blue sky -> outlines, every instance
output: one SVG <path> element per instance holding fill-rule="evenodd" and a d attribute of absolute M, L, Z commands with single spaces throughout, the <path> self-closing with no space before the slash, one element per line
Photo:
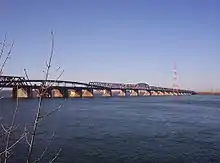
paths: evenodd
<path fill-rule="evenodd" d="M 157 86 L 172 87 L 173 81 L 173 66 L 176 62 L 178 74 L 178 83 L 180 87 L 197 90 L 220 90 L 220 1 L 216 0 L 64 0 L 60 1 L 56 0 L 40 0 L 36 1 L 24 0 L 19 1 L 7 0 L 2 0 L 0 7 L 0 38 L 2 40 L 6 31 L 8 35 L 8 42 L 15 41 L 15 45 L 11 59 L 4 72 L 9 75 L 23 75 L 23 68 L 28 69 L 30 78 L 43 78 L 43 74 L 42 70 L 46 60 L 50 52 L 50 31 L 53 30 L 55 37 L 55 54 L 52 67 L 53 66 L 54 71 L 59 64 L 65 71 L 61 79 L 67 80 L 82 81 L 88 82 L 91 81 L 102 81 L 131 83 L 144 82 Z"/>

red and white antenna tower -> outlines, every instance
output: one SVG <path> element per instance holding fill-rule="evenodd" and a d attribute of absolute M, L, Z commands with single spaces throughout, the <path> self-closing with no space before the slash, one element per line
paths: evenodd
<path fill-rule="evenodd" d="M 177 81 L 177 69 L 176 64 L 174 64 L 173 71 L 173 92 L 174 92 L 178 93 L 179 87 Z"/>

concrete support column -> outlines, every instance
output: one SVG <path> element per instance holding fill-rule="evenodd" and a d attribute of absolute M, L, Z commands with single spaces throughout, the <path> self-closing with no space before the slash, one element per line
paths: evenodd
<path fill-rule="evenodd" d="M 143 93 L 143 96 L 151 96 L 151 93 L 149 91 L 145 90 Z"/>
<path fill-rule="evenodd" d="M 139 91 L 137 90 L 131 90 L 130 96 L 139 96 Z"/>
<path fill-rule="evenodd" d="M 94 97 L 93 90 L 94 89 L 86 89 L 82 91 L 82 97 Z"/>
<path fill-rule="evenodd" d="M 68 90 L 67 88 L 62 88 L 61 93 L 62 91 L 63 98 L 68 98 L 69 97 Z"/>
<path fill-rule="evenodd" d="M 166 96 L 170 95 L 169 94 L 169 93 L 165 91 L 164 94 Z"/>
<path fill-rule="evenodd" d="M 31 88 L 25 87 L 23 88 L 13 88 L 12 93 L 12 97 L 15 98 L 29 98 L 33 97 L 32 90 Z"/>
<path fill-rule="evenodd" d="M 58 98 L 68 98 L 68 89 L 66 88 L 61 88 L 63 87 L 59 88 L 56 88 L 51 90 L 51 97 Z"/>
<path fill-rule="evenodd" d="M 33 93 L 32 88 L 27 88 L 27 92 L 28 98 L 32 98 L 33 97 Z"/>
<path fill-rule="evenodd" d="M 158 93 L 155 91 L 151 91 L 151 96 L 158 96 Z"/>
<path fill-rule="evenodd" d="M 61 91 L 62 90 L 57 89 L 53 89 L 51 90 L 51 94 L 52 96 L 50 97 L 59 98 L 63 97 L 63 95 Z"/>
<path fill-rule="evenodd" d="M 176 96 L 178 95 L 177 92 L 173 92 L 173 95 Z"/>
<path fill-rule="evenodd" d="M 78 98 L 82 97 L 82 89 L 71 89 L 69 90 L 68 91 L 68 95 L 69 97 Z"/>
<path fill-rule="evenodd" d="M 13 88 L 12 91 L 12 98 L 17 98 L 17 88 Z"/>
<path fill-rule="evenodd" d="M 162 91 L 158 91 L 158 95 L 161 96 L 165 95 L 164 94 Z"/>
<path fill-rule="evenodd" d="M 121 92 L 117 95 L 122 97 L 126 96 L 126 90 L 124 89 L 119 91 Z"/>
<path fill-rule="evenodd" d="M 152 92 L 150 91 L 148 91 L 149 95 L 152 96 Z"/>
<path fill-rule="evenodd" d="M 104 89 L 106 90 L 102 90 L 104 91 L 103 94 L 104 97 L 111 97 L 112 96 L 112 92 L 111 89 Z"/>
<path fill-rule="evenodd" d="M 174 92 L 170 92 L 170 95 L 173 96 L 174 96 Z"/>
<path fill-rule="evenodd" d="M 28 93 L 26 89 L 24 88 L 18 88 L 17 91 L 17 97 L 20 98 L 27 98 L 28 97 Z"/>

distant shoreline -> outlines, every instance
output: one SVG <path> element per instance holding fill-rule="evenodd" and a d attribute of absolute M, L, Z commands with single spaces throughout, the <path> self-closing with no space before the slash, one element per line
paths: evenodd
<path fill-rule="evenodd" d="M 220 95 L 220 92 L 197 92 L 198 95 Z"/>

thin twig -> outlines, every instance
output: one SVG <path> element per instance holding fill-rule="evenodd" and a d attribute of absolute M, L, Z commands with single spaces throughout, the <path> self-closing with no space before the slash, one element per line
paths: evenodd
<path fill-rule="evenodd" d="M 10 129 L 11 129 L 11 133 L 12 132 L 18 128 L 19 127 L 16 127 L 14 126 L 8 129 L 5 128 L 2 122 L 1 125 L 1 126 L 5 133 L 8 134 Z"/>
<path fill-rule="evenodd" d="M 25 139 L 27 143 L 29 146 L 30 148 L 30 143 L 28 139 L 28 134 L 26 134 L 25 137 Z M 25 133 L 27 133 L 27 129 L 25 125 Z"/>
<path fill-rule="evenodd" d="M 3 70 L 6 64 L 10 57 L 12 50 L 12 49 L 14 45 L 14 41 L 11 45 L 11 46 L 4 61 L 3 62 L 0 69 L 0 74 L 4 73 L 3 72 Z"/>
<path fill-rule="evenodd" d="M 62 150 L 63 149 L 59 149 L 59 150 L 55 156 L 49 163 L 53 163 L 57 158 Z"/>
<path fill-rule="evenodd" d="M 5 35 L 2 45 L 0 53 L 0 61 L 4 53 L 4 49 L 6 45 L 7 33 L 5 33 Z M 1 75 L 1 74 L 0 73 L 0 75 Z"/>
<path fill-rule="evenodd" d="M 29 79 L 28 74 L 26 69 L 24 69 L 25 76 L 27 79 L 28 81 Z"/>
<path fill-rule="evenodd" d="M 48 79 L 51 66 L 52 60 L 54 53 L 54 35 L 52 30 L 51 33 L 52 38 L 50 39 L 52 39 L 51 46 L 51 51 L 48 65 L 46 62 L 46 67 L 47 67 L 45 80 L 47 81 Z"/>
<path fill-rule="evenodd" d="M 50 139 L 49 143 L 44 150 L 39 158 L 34 161 L 34 163 L 39 162 L 41 161 L 47 151 L 53 140 L 55 134 L 53 133 L 55 132 L 53 132 L 51 140 Z"/>
<path fill-rule="evenodd" d="M 41 119 L 39 122 L 43 121 L 46 117 L 48 117 L 60 109 L 64 104 L 66 100 L 65 98 L 65 101 L 55 108 L 50 112 L 49 113 L 45 115 L 40 117 Z"/>
<path fill-rule="evenodd" d="M 58 72 L 59 71 L 61 67 L 59 66 L 56 70 L 55 72 Z"/>
<path fill-rule="evenodd" d="M 37 129 L 38 125 L 38 123 L 41 111 L 42 103 L 42 97 L 41 95 L 39 101 L 38 105 L 37 114 L 34 122 L 33 133 L 31 137 L 31 138 L 28 154 L 27 163 L 30 163 L 31 161 L 31 159 L 33 148 L 34 143 Z"/>
<path fill-rule="evenodd" d="M 62 71 L 59 75 L 55 80 L 53 83 L 46 85 L 45 84 L 43 85 L 44 89 L 45 90 L 41 93 L 44 95 L 45 95 L 48 89 L 53 86 L 56 81 L 58 81 L 63 74 L 64 72 L 64 70 L 62 70 Z"/>
<path fill-rule="evenodd" d="M 48 88 L 53 86 L 56 81 L 58 81 L 63 74 L 64 72 L 64 70 L 61 71 L 61 72 L 55 80 L 54 82 L 49 85 L 48 84 Z"/>
<path fill-rule="evenodd" d="M 62 70 L 60 74 L 58 76 L 53 83 L 46 85 L 45 84 L 41 87 L 45 88 L 42 90 L 45 90 L 41 93 L 44 95 L 45 95 L 48 89 L 53 86 L 56 81 L 58 81 L 63 74 L 64 72 L 64 70 Z M 38 93 L 36 90 L 35 91 Z"/>
<path fill-rule="evenodd" d="M 19 102 L 18 101 L 18 96 L 16 102 L 16 107 L 14 111 L 10 127 L 9 126 L 7 137 L 6 135 L 7 139 L 6 137 L 6 142 L 5 151 L 8 151 L 9 145 L 10 140 L 13 129 L 15 123 L 15 119 L 18 111 Z M 8 152 L 5 152 L 5 154 L 4 163 L 7 163 L 8 159 Z"/>
<path fill-rule="evenodd" d="M 1 126 L 5 133 L 9 133 L 9 131 L 5 128 L 3 124 L 1 122 Z"/>
<path fill-rule="evenodd" d="M 25 134 L 23 134 L 18 140 L 11 145 L 9 145 L 11 146 L 7 148 L 7 150 L 2 151 L 4 152 L 0 152 L 0 156 L 1 155 L 5 153 L 9 153 L 7 152 L 9 151 L 21 141 L 25 136 Z"/>
<path fill-rule="evenodd" d="M 50 73 L 51 75 L 54 74 L 58 73 L 58 72 L 61 68 L 59 65 L 55 70 L 55 71 Z M 45 71 L 42 72 L 45 73 Z"/>

